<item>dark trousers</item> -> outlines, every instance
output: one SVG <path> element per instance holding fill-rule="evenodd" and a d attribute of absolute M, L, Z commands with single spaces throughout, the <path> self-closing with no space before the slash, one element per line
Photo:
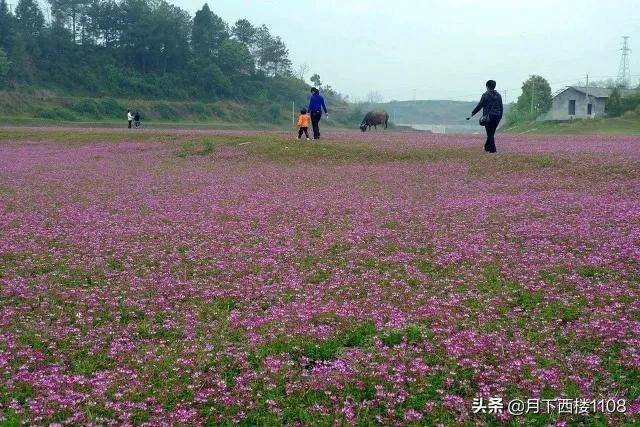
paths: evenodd
<path fill-rule="evenodd" d="M 300 127 L 298 134 L 298 139 L 300 139 L 302 137 L 303 133 L 305 134 L 307 139 L 309 139 L 308 127 Z"/>
<path fill-rule="evenodd" d="M 319 123 L 321 119 L 322 115 L 321 111 L 310 112 L 313 131 L 313 133 L 314 139 L 318 139 L 320 138 L 320 134 Z"/>
<path fill-rule="evenodd" d="M 128 128 L 131 129 L 132 127 L 132 122 L 130 119 L 128 122 Z"/>
<path fill-rule="evenodd" d="M 490 120 L 485 126 L 487 137 L 485 145 L 484 150 L 490 153 L 495 153 L 496 151 L 495 138 L 494 138 L 496 130 L 500 122 L 501 118 L 500 116 L 496 116 L 490 115 Z"/>

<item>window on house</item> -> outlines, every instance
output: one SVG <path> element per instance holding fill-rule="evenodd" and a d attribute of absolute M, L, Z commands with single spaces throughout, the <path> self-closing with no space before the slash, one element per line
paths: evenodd
<path fill-rule="evenodd" d="M 570 115 L 575 115 L 576 109 L 576 101 L 574 100 L 569 100 L 569 104 L 568 113 Z"/>
<path fill-rule="evenodd" d="M 587 106 L 587 113 L 588 115 L 592 115 L 593 111 L 593 106 L 590 102 Z"/>

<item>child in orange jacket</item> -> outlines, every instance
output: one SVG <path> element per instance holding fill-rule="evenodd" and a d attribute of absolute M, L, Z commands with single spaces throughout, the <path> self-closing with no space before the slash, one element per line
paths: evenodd
<path fill-rule="evenodd" d="M 304 132 L 305 136 L 306 134 L 306 139 L 309 140 L 308 128 L 309 122 L 310 119 L 306 109 L 304 108 L 303 108 L 300 113 L 301 113 L 298 120 L 298 124 L 299 130 L 297 139 L 300 140 Z"/>

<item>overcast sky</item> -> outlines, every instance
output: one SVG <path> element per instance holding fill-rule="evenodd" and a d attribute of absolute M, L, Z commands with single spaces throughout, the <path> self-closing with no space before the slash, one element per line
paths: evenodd
<path fill-rule="evenodd" d="M 387 100 L 403 100 L 416 99 L 442 99 L 475 100 L 483 90 L 484 82 L 490 78 L 497 80 L 499 91 L 507 90 L 508 101 L 519 95 L 521 82 L 533 73 L 545 76 L 555 89 L 583 78 L 588 72 L 593 79 L 617 75 L 622 35 L 631 35 L 630 46 L 637 49 L 631 55 L 631 74 L 640 75 L 640 16 L 637 12 L 638 0 L 487 0 L 481 1 L 461 0 L 213 0 L 208 2 L 213 11 L 231 24 L 240 18 L 247 18 L 255 25 L 267 24 L 273 34 L 281 36 L 289 48 L 294 67 L 306 61 L 312 73 L 317 72 L 325 82 L 354 99 L 363 99 L 370 90 L 376 90 Z M 204 4 L 203 0 L 172 0 L 192 14 Z"/>

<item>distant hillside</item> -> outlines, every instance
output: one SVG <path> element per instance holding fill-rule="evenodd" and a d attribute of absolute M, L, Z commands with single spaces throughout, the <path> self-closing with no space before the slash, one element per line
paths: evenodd
<path fill-rule="evenodd" d="M 384 110 L 388 112 L 392 121 L 396 123 L 409 124 L 426 124 L 459 125 L 467 123 L 465 119 L 470 113 L 477 103 L 475 102 L 440 100 L 417 100 L 415 101 L 392 101 L 387 103 L 375 104 L 355 104 L 353 108 L 363 111 L 376 110 Z"/>

